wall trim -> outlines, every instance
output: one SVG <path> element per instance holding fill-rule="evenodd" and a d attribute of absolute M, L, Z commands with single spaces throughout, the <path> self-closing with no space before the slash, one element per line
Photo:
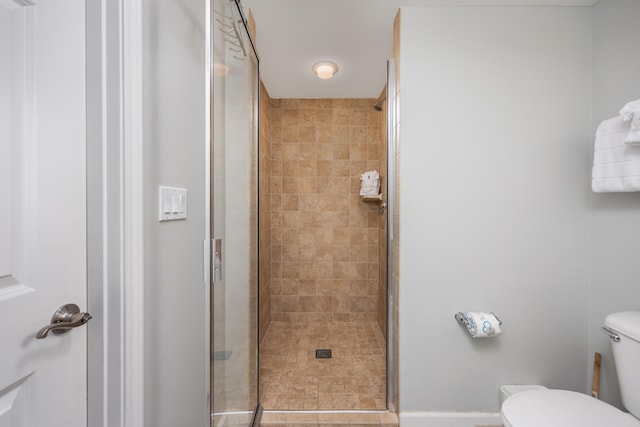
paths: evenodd
<path fill-rule="evenodd" d="M 124 426 L 136 427 L 144 425 L 144 280 L 143 165 L 143 126 L 142 43 L 142 7 L 141 0 L 122 0 L 122 22 L 123 118 L 123 148 L 121 161 L 123 165 L 122 183 L 123 187 L 123 290 L 123 326 L 124 334 L 123 365 L 124 378 L 123 387 L 124 409 Z"/>
<path fill-rule="evenodd" d="M 87 325 L 88 335 L 88 426 L 124 426 L 124 392 L 125 364 L 123 358 L 125 316 L 123 312 L 124 297 L 123 268 L 123 161 L 123 132 L 122 35 L 122 0 L 88 0 L 86 4 L 87 66 L 87 277 L 87 307 L 95 319 Z"/>
<path fill-rule="evenodd" d="M 502 421 L 499 413 L 493 412 L 411 412 L 400 412 L 399 417 L 400 425 L 404 427 L 440 427 L 444 425 L 451 427 L 502 427 Z"/>

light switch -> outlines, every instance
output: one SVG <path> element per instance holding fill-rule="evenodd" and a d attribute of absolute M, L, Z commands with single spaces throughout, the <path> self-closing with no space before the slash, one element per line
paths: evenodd
<path fill-rule="evenodd" d="M 171 194 L 167 193 L 165 194 L 161 193 L 160 195 L 162 202 L 162 206 L 161 215 L 162 213 L 166 214 L 170 214 L 171 212 Z"/>
<path fill-rule="evenodd" d="M 166 221 L 182 219 L 187 219 L 187 189 L 163 186 L 159 186 L 159 221 Z"/>
<path fill-rule="evenodd" d="M 172 194 L 171 197 L 171 205 L 172 205 L 171 209 L 171 213 L 176 214 L 179 212 L 179 197 L 181 197 L 177 194 Z"/>

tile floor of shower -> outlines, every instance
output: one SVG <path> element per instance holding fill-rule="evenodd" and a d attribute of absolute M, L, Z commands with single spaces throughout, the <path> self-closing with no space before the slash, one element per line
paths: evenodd
<path fill-rule="evenodd" d="M 386 342 L 376 322 L 321 322 L 299 323 L 275 322 L 270 325 L 260 347 L 260 399 L 265 411 L 332 411 L 355 410 L 386 410 Z M 316 359 L 316 349 L 331 349 L 332 357 L 328 359 Z"/>

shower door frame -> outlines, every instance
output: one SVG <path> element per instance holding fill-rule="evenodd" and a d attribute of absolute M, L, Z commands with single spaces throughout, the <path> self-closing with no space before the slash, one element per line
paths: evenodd
<path fill-rule="evenodd" d="M 396 311 L 393 307 L 399 302 L 395 300 L 395 285 L 393 275 L 394 266 L 393 259 L 393 243 L 399 233 L 394 226 L 394 217 L 399 195 L 396 191 L 397 160 L 396 155 L 398 141 L 397 126 L 398 119 L 397 80 L 397 71 L 395 59 L 388 59 L 387 64 L 386 107 L 387 189 L 387 205 L 386 209 L 387 225 L 387 252 L 386 256 L 387 266 L 386 274 L 387 286 L 387 299 L 386 303 L 387 317 L 387 331 L 386 335 L 387 353 L 386 369 L 387 373 L 386 389 L 387 409 L 391 412 L 398 413 L 398 389 L 397 376 L 398 356 L 395 342 L 397 327 Z"/>
<path fill-rule="evenodd" d="M 259 347 L 258 343 L 259 319 L 257 312 L 259 305 L 259 258 L 258 254 L 259 246 L 259 186 L 259 130 L 260 80 L 260 61 L 254 40 L 240 0 L 227 0 L 233 3 L 240 15 L 242 28 L 250 46 L 246 47 L 251 50 L 246 56 L 255 58 L 255 76 L 253 100 L 252 106 L 253 118 L 254 149 L 256 159 L 254 173 L 255 197 L 255 228 L 256 248 L 255 259 L 256 277 L 255 286 L 256 297 L 255 301 L 256 317 L 253 326 L 255 333 L 255 364 L 254 368 L 256 373 L 255 394 L 256 407 L 254 408 L 249 427 L 257 427 L 260 422 L 262 408 L 259 398 Z M 213 0 L 206 0 L 209 6 L 210 32 L 210 43 L 209 50 L 211 71 L 209 88 L 211 108 L 209 113 L 210 121 L 210 150 L 208 158 L 210 203 L 209 208 L 210 227 L 209 268 L 210 299 L 209 334 L 210 371 L 209 400 L 210 426 L 214 427 L 214 400 L 215 374 L 213 366 L 214 342 L 214 258 L 215 254 L 214 217 L 214 136 L 214 99 L 215 93 L 213 81 L 214 77 L 213 69 L 214 63 L 214 47 L 213 38 L 217 36 L 214 31 L 214 15 Z"/>

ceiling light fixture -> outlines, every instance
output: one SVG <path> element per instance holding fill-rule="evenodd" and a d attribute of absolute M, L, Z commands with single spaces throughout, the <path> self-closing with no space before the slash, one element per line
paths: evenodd
<path fill-rule="evenodd" d="M 335 63 L 328 61 L 322 61 L 314 64 L 312 67 L 313 72 L 321 79 L 329 79 L 333 77 L 338 71 L 338 67 Z"/>

